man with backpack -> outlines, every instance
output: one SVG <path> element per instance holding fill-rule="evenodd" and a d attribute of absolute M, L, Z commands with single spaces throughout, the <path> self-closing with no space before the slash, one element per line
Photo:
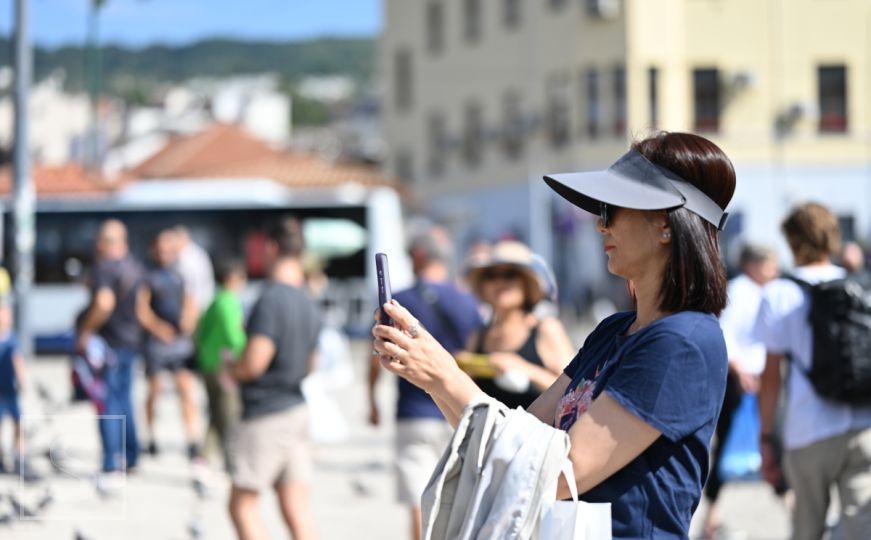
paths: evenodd
<path fill-rule="evenodd" d="M 462 351 L 470 334 L 482 325 L 475 299 L 452 283 L 448 266 L 451 255 L 450 241 L 444 229 L 434 228 L 428 231 L 415 235 L 408 247 L 417 282 L 412 288 L 394 294 L 397 301 L 410 310 L 425 328 L 449 351 Z M 411 538 L 419 540 L 421 533 L 421 496 L 432 473 L 453 432 L 431 397 L 404 379 L 399 378 L 396 434 L 398 500 L 411 509 Z M 381 368 L 377 357 L 373 355 L 369 375 L 370 424 L 380 424 L 380 415 L 375 396 L 375 389 Z"/>
<path fill-rule="evenodd" d="M 114 478 L 136 467 L 139 449 L 131 396 L 134 383 L 134 365 L 142 337 L 142 329 L 137 318 L 137 294 L 144 277 L 144 271 L 138 261 L 129 253 L 126 228 L 119 220 L 109 219 L 101 225 L 97 238 L 95 266 L 90 279 L 91 299 L 77 326 L 77 352 L 87 354 L 92 335 L 98 335 L 105 341 L 114 360 L 103 372 L 106 386 L 105 407 L 99 421 L 100 434 L 102 442 L 104 478 Z"/>
<path fill-rule="evenodd" d="M 845 269 L 831 264 L 830 259 L 840 248 L 840 232 L 837 219 L 825 206 L 813 203 L 797 206 L 782 223 L 782 230 L 791 249 L 796 267 L 792 273 L 766 286 L 754 331 L 765 345 L 767 354 L 759 394 L 761 433 L 762 472 L 766 481 L 775 486 L 783 473 L 795 494 L 792 522 L 794 539 L 820 539 L 826 531 L 826 517 L 832 488 L 838 489 L 840 503 L 840 525 L 845 539 L 866 538 L 871 528 L 871 373 L 869 366 L 871 335 L 871 289 L 862 277 L 846 277 Z M 783 432 L 783 472 L 778 464 L 774 429 L 783 362 L 788 362 L 787 391 Z"/>

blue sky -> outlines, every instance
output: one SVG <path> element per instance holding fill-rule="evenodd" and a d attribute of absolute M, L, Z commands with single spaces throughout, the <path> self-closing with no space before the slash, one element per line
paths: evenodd
<path fill-rule="evenodd" d="M 101 41 L 108 43 L 141 46 L 157 43 L 172 44 L 187 43 L 207 37 L 230 37 L 267 40 L 293 40 L 319 36 L 349 36 L 374 35 L 381 29 L 381 0 L 108 0 L 101 13 L 100 24 Z M 37 44 L 53 47 L 66 44 L 79 44 L 85 39 L 88 8 L 91 0 L 30 0 L 30 33 Z M 0 34 L 9 35 L 14 0 L 0 2 Z"/>

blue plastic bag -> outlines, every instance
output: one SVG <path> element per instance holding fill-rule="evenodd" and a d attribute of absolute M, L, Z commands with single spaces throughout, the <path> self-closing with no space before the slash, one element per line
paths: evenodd
<path fill-rule="evenodd" d="M 732 424 L 726 438 L 720 460 L 717 465 L 720 478 L 724 481 L 753 478 L 757 476 L 761 466 L 761 458 L 759 446 L 759 435 L 760 425 L 756 394 L 744 394 L 740 403 L 734 414 Z"/>

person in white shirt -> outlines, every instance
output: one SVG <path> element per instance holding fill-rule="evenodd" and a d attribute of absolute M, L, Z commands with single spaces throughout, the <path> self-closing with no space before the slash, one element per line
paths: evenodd
<path fill-rule="evenodd" d="M 807 374 L 812 364 L 812 329 L 808 320 L 810 298 L 796 282 L 779 278 L 765 287 L 754 332 L 766 346 L 767 356 L 759 393 L 762 469 L 764 479 L 775 486 L 784 472 L 795 496 L 792 520 L 794 539 L 820 539 L 826 531 L 826 517 L 832 488 L 837 489 L 840 501 L 840 527 L 846 539 L 867 539 L 871 526 L 871 406 L 856 406 L 824 399 L 817 394 Z M 782 223 L 782 230 L 790 246 L 795 263 L 794 276 L 811 284 L 845 277 L 845 270 L 830 263 L 830 257 L 840 249 L 840 232 L 837 219 L 825 206 L 813 203 L 797 206 Z M 789 362 L 783 438 L 783 472 L 777 460 L 774 439 L 775 414 L 781 383 L 781 364 L 789 357 Z"/>
<path fill-rule="evenodd" d="M 720 317 L 720 321 L 727 347 L 729 362 L 729 368 L 723 404 L 716 430 L 717 441 L 710 467 L 711 473 L 704 491 L 709 507 L 703 534 L 704 538 L 713 538 L 721 526 L 716 504 L 719 494 L 724 482 L 719 473 L 718 468 L 727 436 L 732 426 L 734 415 L 745 393 L 754 394 L 758 391 L 759 376 L 765 366 L 765 345 L 753 336 L 754 325 L 762 298 L 763 286 L 778 276 L 779 271 L 776 253 L 771 248 L 748 244 L 741 250 L 740 263 L 742 273 L 730 280 L 727 289 L 728 303 Z"/>
<path fill-rule="evenodd" d="M 174 228 L 177 237 L 178 247 L 178 253 L 176 265 L 176 269 L 182 276 L 186 290 L 192 294 L 201 313 L 207 309 L 215 295 L 215 288 L 214 269 L 208 252 L 192 240 L 189 229 L 181 224 Z"/>

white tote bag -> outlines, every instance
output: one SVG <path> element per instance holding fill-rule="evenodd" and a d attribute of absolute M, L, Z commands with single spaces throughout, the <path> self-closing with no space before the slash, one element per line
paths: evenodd
<path fill-rule="evenodd" d="M 589 503 L 578 500 L 577 486 L 574 477 L 571 461 L 566 460 L 562 469 L 562 473 L 568 484 L 572 498 L 572 501 L 556 501 L 546 506 L 543 511 L 538 540 L 608 540 L 612 539 L 611 520 L 611 503 Z"/>

